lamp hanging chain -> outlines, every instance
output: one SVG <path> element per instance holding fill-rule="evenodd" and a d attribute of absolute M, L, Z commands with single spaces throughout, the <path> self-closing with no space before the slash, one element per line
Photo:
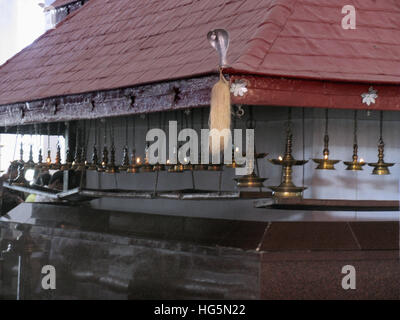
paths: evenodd
<path fill-rule="evenodd" d="M 305 161 L 305 110 L 306 109 L 302 108 L 302 153 L 303 159 L 301 160 Z M 303 164 L 302 169 L 302 186 L 304 189 L 305 183 L 305 167 Z M 327 121 L 326 123 L 326 129 L 327 127 Z"/>
<path fill-rule="evenodd" d="M 129 125 L 128 118 L 125 118 L 125 145 L 128 149 L 128 125 Z"/>
<path fill-rule="evenodd" d="M 354 131 L 353 144 L 356 145 L 358 144 L 357 135 L 358 124 L 357 121 L 357 110 L 355 110 L 354 113 Z"/>
<path fill-rule="evenodd" d="M 48 150 L 50 150 L 50 124 L 47 125 L 47 129 L 48 143 Z"/>
<path fill-rule="evenodd" d="M 380 140 L 379 138 L 380 142 L 384 143 L 383 142 L 383 111 L 380 111 Z"/>
<path fill-rule="evenodd" d="M 328 133 L 328 115 L 329 111 L 327 108 L 325 111 L 325 134 L 327 137 Z"/>
<path fill-rule="evenodd" d="M 104 119 L 104 147 L 108 146 L 107 145 L 107 121 L 108 120 Z"/>
<path fill-rule="evenodd" d="M 135 116 L 132 116 L 132 144 L 133 150 L 131 151 L 135 152 L 135 132 L 136 128 L 135 127 L 136 120 Z"/>
<path fill-rule="evenodd" d="M 292 134 L 292 109 L 290 108 L 288 108 L 288 113 L 287 130 L 287 134 L 290 135 Z"/>

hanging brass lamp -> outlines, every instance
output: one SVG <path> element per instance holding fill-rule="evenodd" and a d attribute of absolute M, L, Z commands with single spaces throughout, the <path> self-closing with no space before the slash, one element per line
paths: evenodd
<path fill-rule="evenodd" d="M 118 169 L 122 172 L 127 171 L 130 166 L 129 153 L 128 147 L 126 144 L 123 149 L 123 158 L 122 163 L 119 167 Z"/>
<path fill-rule="evenodd" d="M 260 178 L 255 172 L 254 164 L 250 162 L 249 166 L 249 170 L 250 174 L 245 175 L 238 178 L 234 178 L 235 183 L 236 181 L 236 186 L 239 188 L 263 188 L 264 186 L 264 182 L 268 179 L 266 178 Z M 257 161 L 256 158 L 255 161 Z"/>
<path fill-rule="evenodd" d="M 289 109 L 289 115 L 288 119 L 287 130 L 286 147 L 284 156 L 277 159 L 273 159 L 269 160 L 272 164 L 282 166 L 282 183 L 278 186 L 272 186 L 268 187 L 273 191 L 273 196 L 279 198 L 302 197 L 304 190 L 308 188 L 304 187 L 298 187 L 293 183 L 292 178 L 292 166 L 302 166 L 308 162 L 307 160 L 296 160 L 292 155 L 292 147 L 293 137 L 292 130 L 291 113 L 291 109 Z"/>
<path fill-rule="evenodd" d="M 25 169 L 24 167 L 25 163 L 23 159 L 23 144 L 22 140 L 23 136 L 21 136 L 20 151 L 20 159 L 17 161 L 13 161 L 13 163 L 17 165 L 17 177 L 11 181 L 12 185 L 19 186 L 26 186 L 29 184 L 27 180 L 25 178 Z M 18 133 L 17 135 L 17 140 L 18 138 Z"/>
<path fill-rule="evenodd" d="M 108 160 L 109 162 L 108 155 L 108 149 L 106 145 L 105 145 L 103 149 L 101 162 L 98 168 L 97 169 L 98 172 L 105 172 L 108 166 Z"/>
<path fill-rule="evenodd" d="M 110 174 L 114 174 L 119 172 L 118 167 L 116 164 L 115 154 L 116 152 L 115 148 L 114 129 L 113 121 L 111 119 L 111 125 L 109 126 L 109 130 L 111 139 L 110 158 L 110 162 L 106 165 L 105 172 L 106 173 Z"/>
<path fill-rule="evenodd" d="M 94 142 L 92 150 L 91 161 L 87 163 L 86 168 L 87 166 L 87 170 L 92 171 L 98 170 L 97 169 L 99 165 L 98 152 L 97 146 L 98 144 L 98 128 L 97 121 L 95 121 L 94 126 Z"/>
<path fill-rule="evenodd" d="M 361 171 L 366 164 L 362 158 L 359 161 L 358 156 L 358 152 L 357 131 L 357 110 L 355 110 L 354 113 L 354 124 L 353 151 L 352 161 L 345 162 L 343 163 L 347 166 L 346 170 L 357 171 Z"/>
<path fill-rule="evenodd" d="M 378 144 L 378 162 L 376 163 L 369 163 L 368 165 L 374 168 L 372 172 L 373 175 L 388 175 L 390 174 L 389 167 L 393 166 L 395 164 L 393 163 L 385 163 L 384 160 L 384 146 L 385 146 L 382 135 L 383 127 L 383 111 L 381 111 L 380 114 L 380 136 Z"/>
<path fill-rule="evenodd" d="M 129 173 L 135 174 L 140 172 L 141 164 L 141 160 L 140 158 L 136 156 L 135 139 L 135 128 L 136 120 L 134 115 L 132 118 L 132 145 L 131 162 L 129 167 L 127 170 L 128 174 Z"/>
<path fill-rule="evenodd" d="M 157 163 L 153 165 L 153 171 L 156 172 L 165 171 L 166 169 L 165 164 L 158 162 Z M 163 120 L 163 115 L 164 115 L 161 111 L 159 114 L 159 128 L 163 129 L 165 132 L 165 127 L 166 115 Z"/>
<path fill-rule="evenodd" d="M 153 164 L 152 166 L 149 162 L 149 143 L 146 143 L 145 152 L 145 154 L 144 163 L 142 167 L 142 171 L 146 173 L 153 172 Z"/>
<path fill-rule="evenodd" d="M 107 146 L 107 128 L 106 121 L 104 118 L 104 142 L 101 160 L 97 169 L 98 172 L 105 172 L 107 169 L 109 161 L 109 154 Z"/>
<path fill-rule="evenodd" d="M 128 173 L 138 173 L 140 172 L 141 164 L 141 160 L 138 156 L 137 158 L 136 156 L 134 148 L 131 155 L 131 164 L 129 168 L 127 170 Z"/>
<path fill-rule="evenodd" d="M 330 154 L 329 149 L 329 145 L 328 124 L 328 109 L 326 109 L 325 112 L 325 130 L 324 141 L 323 158 L 321 159 L 313 159 L 313 161 L 319 165 L 315 168 L 318 170 L 335 170 L 335 169 L 334 165 L 341 161 L 339 160 L 333 160 L 329 159 L 329 154 Z"/>
<path fill-rule="evenodd" d="M 110 174 L 114 174 L 119 172 L 117 165 L 116 167 L 115 158 L 115 147 L 113 141 L 112 144 L 110 154 L 110 161 L 108 165 L 106 167 L 105 172 Z"/>
<path fill-rule="evenodd" d="M 72 167 L 73 158 L 72 155 L 71 151 L 68 148 L 66 152 L 65 163 L 62 164 L 60 170 L 63 171 L 67 171 L 71 169 Z M 41 149 L 39 152 L 41 158 Z"/>
<path fill-rule="evenodd" d="M 128 135 L 128 131 L 129 127 L 128 119 L 126 116 L 125 121 L 125 146 L 123 147 L 123 151 L 122 162 L 118 169 L 121 172 L 126 172 L 129 168 L 130 167 L 129 152 L 128 146 L 129 142 L 128 139 L 129 139 Z"/>
<path fill-rule="evenodd" d="M 249 168 L 249 174 L 234 179 L 238 188 L 260 188 L 261 192 L 267 178 L 263 178 L 259 177 L 259 173 L 258 160 L 264 158 L 268 154 L 258 154 L 254 149 L 254 160 L 247 164 Z M 253 109 L 254 108 L 250 107 L 249 112 L 249 118 L 247 124 L 247 129 L 255 129 L 256 125 L 256 121 L 253 117 Z M 233 159 L 231 165 L 226 165 L 227 167 L 234 168 L 244 167 L 246 165 L 240 165 Z M 238 147 L 233 150 L 233 155 L 240 151 Z M 236 121 L 234 125 L 236 127 Z M 257 169 L 257 174 L 255 170 L 255 169 Z"/>
<path fill-rule="evenodd" d="M 28 163 L 27 161 L 24 165 L 24 167 L 26 170 L 30 169 L 34 169 L 35 167 L 35 163 L 33 159 L 33 147 L 31 143 L 30 147 L 29 158 Z"/>

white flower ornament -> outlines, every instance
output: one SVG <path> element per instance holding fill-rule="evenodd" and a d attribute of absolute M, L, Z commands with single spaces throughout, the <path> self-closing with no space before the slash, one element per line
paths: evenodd
<path fill-rule="evenodd" d="M 236 80 L 235 82 L 231 84 L 230 92 L 233 93 L 234 96 L 239 96 L 243 97 L 245 93 L 249 92 L 248 91 L 247 87 L 246 89 L 246 85 L 247 85 L 245 80 Z"/>
<path fill-rule="evenodd" d="M 364 93 L 360 96 L 363 98 L 362 101 L 363 104 L 367 104 L 369 106 L 376 103 L 376 99 L 378 98 L 377 90 L 374 90 L 372 86 L 369 89 L 368 93 Z"/>

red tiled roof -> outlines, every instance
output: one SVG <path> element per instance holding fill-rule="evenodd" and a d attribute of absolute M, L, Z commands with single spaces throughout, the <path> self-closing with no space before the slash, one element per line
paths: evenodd
<path fill-rule="evenodd" d="M 172 79 L 188 77 L 215 72 L 218 57 L 205 38 L 209 30 L 218 27 L 229 31 L 231 38 L 228 59 L 233 69 L 249 73 L 278 76 L 361 82 L 400 83 L 400 5 L 394 0 L 353 0 L 352 4 L 357 8 L 357 30 L 343 30 L 341 26 L 341 7 L 348 4 L 346 0 L 280 0 L 91 0 L 84 6 L 10 60 L 0 68 L 0 104 L 28 101 L 50 97 L 123 87 Z"/>

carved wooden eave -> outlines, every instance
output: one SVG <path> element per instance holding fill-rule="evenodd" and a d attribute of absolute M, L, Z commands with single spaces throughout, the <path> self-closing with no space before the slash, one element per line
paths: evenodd
<path fill-rule="evenodd" d="M 218 81 L 218 75 L 210 75 L 201 77 L 170 81 L 154 84 L 150 84 L 126 88 L 108 90 L 64 96 L 0 106 L 0 127 L 9 127 L 42 123 L 91 119 L 157 112 L 209 106 L 212 86 Z"/>

